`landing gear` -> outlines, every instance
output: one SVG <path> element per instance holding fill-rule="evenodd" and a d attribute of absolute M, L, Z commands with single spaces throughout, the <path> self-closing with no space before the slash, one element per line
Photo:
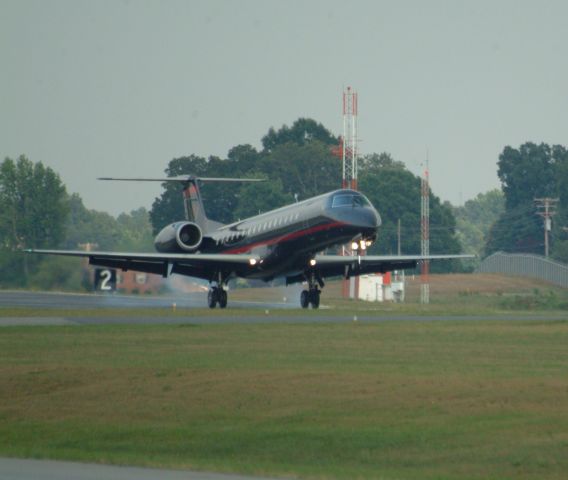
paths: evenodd
<path fill-rule="evenodd" d="M 316 286 L 312 289 L 308 290 L 304 290 L 301 292 L 300 303 L 302 308 L 306 309 L 311 305 L 313 309 L 319 308 L 320 302 L 320 296 L 321 292 Z"/>
<path fill-rule="evenodd" d="M 219 307 L 222 309 L 226 308 L 228 300 L 228 296 L 227 291 L 222 288 L 221 287 L 218 291 L 218 297 Z"/>
<path fill-rule="evenodd" d="M 308 308 L 309 304 L 309 298 L 310 296 L 308 291 L 307 290 L 303 290 L 301 293 L 300 301 L 301 307 L 305 309 Z"/>
<path fill-rule="evenodd" d="M 323 280 L 320 276 L 316 276 L 314 272 L 310 272 L 306 276 L 308 283 L 308 290 L 304 290 L 301 292 L 300 303 L 302 308 L 306 309 L 311 305 L 313 309 L 318 309 L 320 304 L 320 297 L 321 291 L 319 287 L 323 288 L 324 284 Z"/>
<path fill-rule="evenodd" d="M 228 296 L 227 291 L 220 287 L 215 286 L 210 288 L 208 292 L 207 303 L 208 301 L 208 307 L 212 309 L 216 307 L 217 303 L 221 309 L 226 308 L 228 300 Z"/>
<path fill-rule="evenodd" d="M 209 308 L 213 309 L 216 307 L 217 303 L 221 309 L 226 308 L 228 301 L 228 295 L 226 290 L 224 286 L 228 278 L 224 278 L 221 272 L 218 273 L 218 279 L 215 285 L 211 286 L 208 292 L 207 301 Z"/>

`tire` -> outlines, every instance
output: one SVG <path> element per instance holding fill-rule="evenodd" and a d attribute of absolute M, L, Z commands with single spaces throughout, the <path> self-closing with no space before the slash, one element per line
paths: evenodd
<path fill-rule="evenodd" d="M 216 306 L 218 300 L 218 296 L 217 289 L 213 288 L 208 291 L 208 293 L 207 300 L 209 308 L 214 309 Z"/>
<path fill-rule="evenodd" d="M 218 299 L 219 307 L 222 309 L 226 308 L 228 301 L 228 296 L 227 292 L 223 289 L 222 288 L 218 290 Z"/>
<path fill-rule="evenodd" d="M 320 304 L 320 291 L 318 290 L 312 290 L 309 295 L 311 304 L 313 309 L 318 309 Z"/>
<path fill-rule="evenodd" d="M 309 295 L 308 291 L 304 290 L 301 293 L 300 301 L 301 307 L 305 309 L 308 308 L 310 302 L 309 299 Z"/>

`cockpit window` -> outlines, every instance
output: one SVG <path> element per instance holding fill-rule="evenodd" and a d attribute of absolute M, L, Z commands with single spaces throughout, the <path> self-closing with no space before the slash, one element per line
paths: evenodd
<path fill-rule="evenodd" d="M 332 202 L 332 208 L 345 207 L 357 207 L 368 206 L 369 204 L 368 200 L 364 197 L 360 195 L 346 194 L 339 194 L 334 196 Z"/>

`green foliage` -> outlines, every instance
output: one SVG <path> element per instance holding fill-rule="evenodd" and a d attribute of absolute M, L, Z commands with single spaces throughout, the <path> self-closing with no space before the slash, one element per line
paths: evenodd
<path fill-rule="evenodd" d="M 172 159 L 165 171 L 168 176 L 189 175 L 219 177 L 263 177 L 269 180 L 268 184 L 258 184 L 250 185 L 205 183 L 200 186 L 208 218 L 225 223 L 253 214 L 282 206 L 296 195 L 302 199 L 339 187 L 341 180 L 340 160 L 332 154 L 330 146 L 338 143 L 337 139 L 321 125 L 310 119 L 299 119 L 290 127 L 284 126 L 277 131 L 271 129 L 263 139 L 264 150 L 259 152 L 249 145 L 239 145 L 230 149 L 226 161 L 215 157 L 204 158 L 193 155 Z M 182 195 L 178 184 L 165 184 L 163 194 L 154 201 L 150 214 L 154 235 L 170 223 L 184 218 Z M 257 198 L 263 195 L 267 198 Z"/>
<path fill-rule="evenodd" d="M 120 238 L 120 233 L 116 219 L 109 214 L 92 210 L 89 210 L 85 207 L 81 198 L 78 194 L 74 193 L 69 197 L 70 214 L 67 223 L 66 231 L 67 233 L 64 244 L 65 248 L 72 249 L 84 248 L 84 245 L 88 243 L 92 244 L 93 249 L 108 250 L 112 249 L 118 242 Z"/>
<path fill-rule="evenodd" d="M 35 273 L 30 277 L 28 286 L 35 289 L 44 290 L 77 291 L 88 290 L 90 282 L 88 276 L 88 272 L 83 267 L 86 260 L 68 257 L 50 256 L 43 259 Z"/>
<path fill-rule="evenodd" d="M 93 249 L 106 250 L 151 251 L 153 238 L 150 222 L 149 215 L 146 209 L 140 208 L 128 214 L 124 213 L 120 214 L 118 218 L 106 213 L 87 209 L 78 194 L 72 194 L 69 198 L 70 214 L 67 222 L 65 248 L 73 249 L 84 248 L 85 244 L 90 243 Z"/>
<path fill-rule="evenodd" d="M 66 190 L 59 177 L 52 169 L 44 167 L 41 162 L 35 164 L 22 155 L 16 162 L 7 157 L 0 165 L 0 245 L 7 248 L 41 248 L 57 246 L 64 237 L 64 223 L 68 211 Z"/>
<path fill-rule="evenodd" d="M 42 248 L 57 247 L 65 235 L 64 224 L 68 211 L 66 190 L 59 177 L 52 169 L 44 167 L 42 163 L 34 163 L 22 155 L 15 161 L 7 157 L 0 165 L 0 251 L 0 270 L 2 274 L 0 285 L 22 286 L 26 284 L 29 276 L 37 267 L 40 260 L 24 255 L 13 255 L 14 250 L 29 248 Z"/>
<path fill-rule="evenodd" d="M 300 146 L 307 144 L 315 140 L 329 146 L 338 144 L 339 139 L 331 134 L 322 124 L 311 119 L 301 118 L 294 122 L 291 127 L 283 126 L 277 131 L 271 127 L 266 135 L 262 139 L 262 144 L 265 151 L 270 152 L 278 146 L 288 143 L 293 143 Z"/>
<path fill-rule="evenodd" d="M 495 189 L 488 192 L 478 194 L 476 198 L 469 200 L 462 206 L 453 208 L 456 221 L 457 236 L 463 248 L 464 253 L 476 254 L 478 258 L 473 264 L 479 263 L 479 258 L 483 255 L 485 246 L 490 229 L 502 214 L 504 211 L 504 195 L 500 190 Z"/>
<path fill-rule="evenodd" d="M 290 142 L 275 146 L 272 151 L 264 156 L 260 171 L 270 178 L 281 181 L 284 192 L 291 195 L 297 195 L 300 200 L 339 188 L 341 184 L 341 161 L 332 154 L 328 145 L 317 140 L 312 140 L 301 145 L 296 143 Z"/>
<path fill-rule="evenodd" d="M 394 161 L 388 154 L 366 156 L 361 164 L 359 185 L 360 189 L 374 205 L 381 215 L 382 225 L 379 231 L 379 239 L 369 252 L 377 254 L 396 254 L 398 250 L 398 220 L 401 220 L 401 254 L 418 254 L 421 250 L 420 218 L 421 214 L 421 179 L 406 169 L 402 163 Z M 439 198 L 430 193 L 430 250 L 432 254 L 441 253 L 460 253 L 461 247 L 455 233 L 456 226 L 451 206 L 441 202 Z M 449 269 L 448 265 L 432 264 L 433 269 Z M 459 267 L 454 265 L 454 269 Z"/>
<path fill-rule="evenodd" d="M 153 237 L 149 214 L 143 206 L 135 210 L 132 210 L 129 214 L 125 213 L 120 214 L 117 218 L 117 222 L 120 235 L 120 239 L 114 249 L 124 251 L 146 252 L 151 251 L 153 247 Z"/>
<path fill-rule="evenodd" d="M 240 191 L 238 199 L 238 204 L 234 214 L 237 219 L 247 218 L 269 210 L 292 202 L 293 196 L 283 191 L 282 183 L 278 180 L 270 180 L 257 184 L 250 184 L 244 185 Z"/>
<path fill-rule="evenodd" d="M 170 162 L 166 171 L 169 176 L 187 174 L 200 176 L 261 177 L 267 178 L 268 182 L 242 185 L 204 184 L 201 189 L 208 216 L 215 220 L 227 223 L 279 207 L 291 201 L 296 196 L 301 200 L 339 188 L 341 184 L 341 160 L 334 156 L 331 147 L 338 144 L 337 139 L 320 124 L 308 119 L 299 119 L 290 127 L 284 126 L 277 131 L 272 128 L 262 140 L 264 151 L 258 152 L 249 145 L 241 145 L 230 149 L 227 160 L 192 156 L 175 159 Z M 403 232 L 402 253 L 420 253 L 420 179 L 407 170 L 402 162 L 395 161 L 390 155 L 383 153 L 361 157 L 359 165 L 361 190 L 368 195 L 383 217 L 383 221 L 376 253 L 397 253 L 396 222 L 401 219 Z M 451 207 L 432 194 L 431 199 L 431 253 L 457 253 L 462 250 L 455 235 L 455 222 Z M 167 184 L 161 196 L 154 203 L 150 213 L 154 234 L 166 225 L 184 217 L 179 186 Z"/>
<path fill-rule="evenodd" d="M 505 147 L 499 158 L 498 167 L 498 174 L 501 181 L 505 198 L 505 210 L 490 230 L 485 248 L 487 255 L 500 250 L 510 252 L 543 253 L 543 221 L 536 215 L 535 198 L 560 197 L 559 212 L 553 232 L 552 240 L 558 240 L 558 250 L 553 242 L 552 246 L 553 256 L 564 257 L 566 250 L 561 243 L 568 240 L 562 228 L 568 220 L 568 197 L 566 193 L 568 186 L 568 151 L 561 145 L 552 146 L 542 143 L 538 145 L 528 142 L 515 149 L 509 146 Z"/>

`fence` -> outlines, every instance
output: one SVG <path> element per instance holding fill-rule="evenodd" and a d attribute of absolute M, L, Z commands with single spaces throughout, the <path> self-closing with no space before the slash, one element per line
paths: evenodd
<path fill-rule="evenodd" d="M 499 252 L 484 259 L 478 268 L 476 272 L 485 273 L 498 273 L 510 275 L 528 276 L 546 281 L 568 289 L 568 265 L 563 264 L 546 258 L 542 256 L 527 254 L 511 254 Z"/>

